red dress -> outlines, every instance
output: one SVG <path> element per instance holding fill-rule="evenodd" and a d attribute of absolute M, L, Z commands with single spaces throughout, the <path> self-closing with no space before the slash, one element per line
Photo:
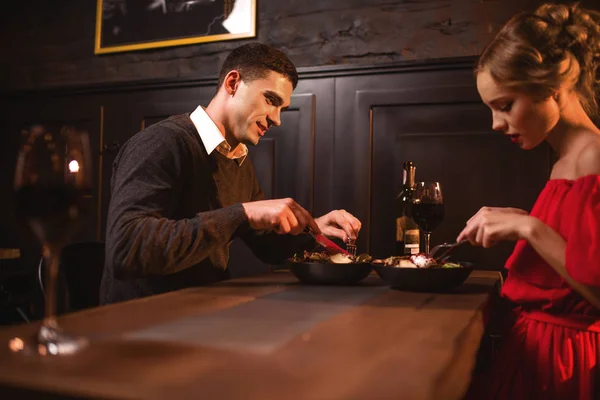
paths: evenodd
<path fill-rule="evenodd" d="M 507 262 L 508 276 L 502 289 L 502 296 L 519 305 L 513 312 L 502 344 L 489 370 L 482 376 L 476 376 L 467 397 L 475 399 L 600 399 L 600 311 L 572 289 L 537 253 L 526 241 L 521 240 L 516 245 L 513 253 Z M 574 280 L 584 284 L 600 287 L 600 175 L 590 175 L 573 181 L 561 179 L 548 181 L 530 213 L 550 226 L 566 240 L 566 270 Z"/>

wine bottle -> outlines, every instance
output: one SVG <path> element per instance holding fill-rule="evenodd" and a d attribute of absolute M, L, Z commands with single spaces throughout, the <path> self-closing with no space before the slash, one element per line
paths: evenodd
<path fill-rule="evenodd" d="M 420 241 L 419 228 L 411 216 L 412 197 L 414 192 L 416 167 L 414 163 L 410 161 L 404 162 L 403 181 L 403 187 L 396 199 L 396 255 L 400 256 L 416 254 L 420 252 Z"/>

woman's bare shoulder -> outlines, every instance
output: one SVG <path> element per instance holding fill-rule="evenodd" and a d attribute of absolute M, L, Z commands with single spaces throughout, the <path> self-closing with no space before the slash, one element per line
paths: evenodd
<path fill-rule="evenodd" d="M 576 160 L 576 165 L 577 173 L 580 177 L 592 174 L 600 174 L 600 133 L 583 146 Z"/>

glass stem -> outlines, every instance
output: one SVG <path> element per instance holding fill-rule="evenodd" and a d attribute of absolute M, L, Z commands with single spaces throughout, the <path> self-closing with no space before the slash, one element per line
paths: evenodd
<path fill-rule="evenodd" d="M 44 248 L 44 260 L 47 267 L 46 273 L 45 294 L 45 312 L 43 325 L 55 327 L 56 323 L 55 319 L 56 315 L 56 304 L 58 272 L 59 264 L 57 250 L 46 245 Z"/>
<path fill-rule="evenodd" d="M 430 251 L 430 240 L 431 232 L 424 232 L 425 240 L 425 254 L 427 254 L 428 255 Z"/>

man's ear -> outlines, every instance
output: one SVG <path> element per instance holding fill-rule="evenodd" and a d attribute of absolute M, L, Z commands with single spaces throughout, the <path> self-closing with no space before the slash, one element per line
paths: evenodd
<path fill-rule="evenodd" d="M 241 82 L 241 77 L 238 71 L 236 70 L 231 70 L 226 76 L 224 80 L 223 85 L 226 91 L 230 96 L 234 96 Z"/>

